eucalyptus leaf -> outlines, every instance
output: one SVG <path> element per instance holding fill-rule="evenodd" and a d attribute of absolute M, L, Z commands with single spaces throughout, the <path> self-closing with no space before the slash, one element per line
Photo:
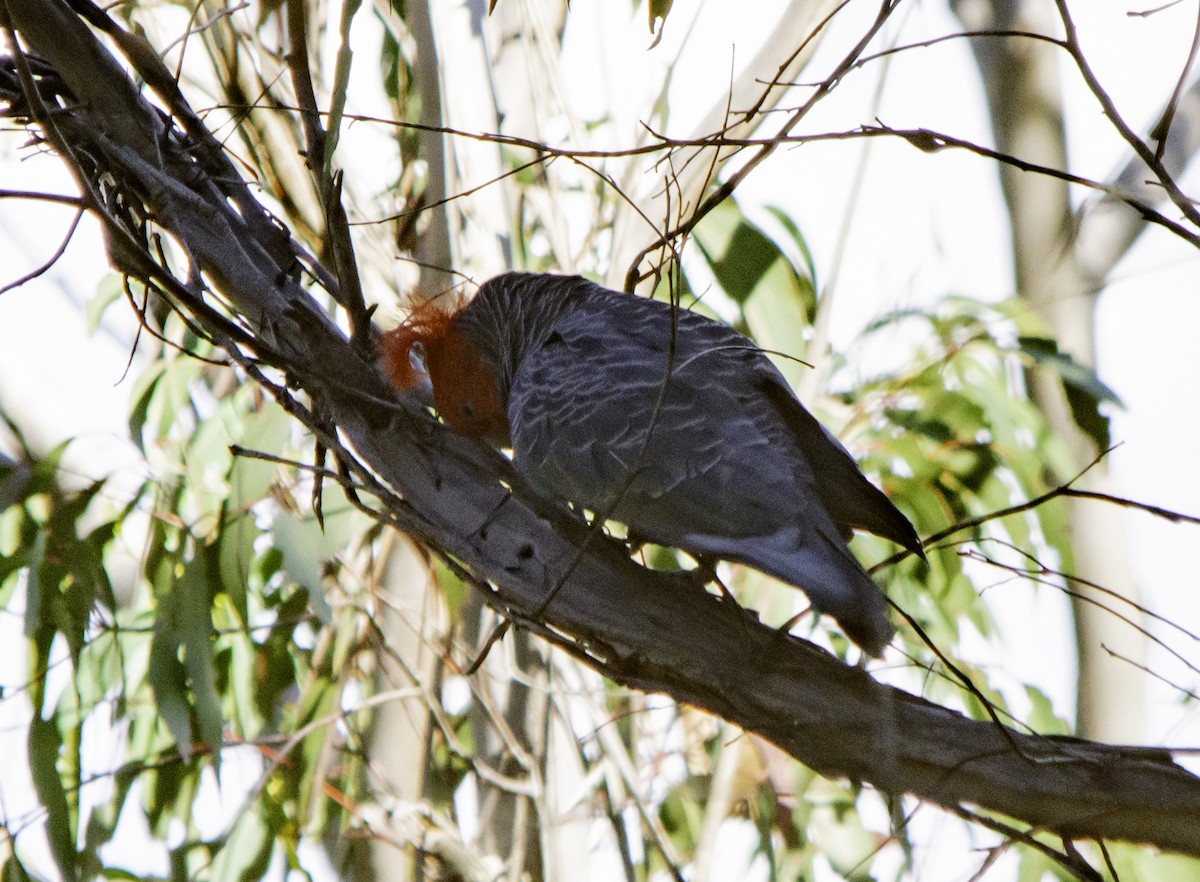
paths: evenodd
<path fill-rule="evenodd" d="M 213 592 L 203 557 L 188 563 L 176 588 L 176 618 L 188 689 L 194 705 L 197 733 L 201 741 L 211 749 L 214 759 L 219 760 L 222 738 L 223 719 L 220 702 L 216 689 L 216 679 L 213 660 L 213 644 L 214 632 L 211 612 Z"/>
<path fill-rule="evenodd" d="M 156 625 L 151 643 L 147 676 L 161 720 L 172 736 L 181 755 L 186 759 L 190 758 L 192 752 L 193 732 L 189 702 L 186 671 L 179 657 L 180 645 L 176 635 L 170 631 L 166 622 L 161 619 Z"/>
<path fill-rule="evenodd" d="M 51 852 L 64 879 L 74 879 L 78 877 L 75 833 L 77 818 L 71 808 L 58 765 L 63 742 L 56 720 L 52 717 L 48 719 L 43 716 L 45 709 L 35 708 L 29 727 L 27 741 L 30 771 L 34 787 L 40 803 L 46 812 L 45 829 Z"/>
<path fill-rule="evenodd" d="M 96 293 L 85 302 L 84 309 L 84 315 L 88 334 L 94 334 L 108 308 L 123 296 L 125 280 L 123 276 L 113 273 L 104 276 L 98 284 Z M 136 289 L 141 287 L 140 283 L 130 279 L 129 284 Z"/>
<path fill-rule="evenodd" d="M 252 809 L 240 813 L 231 833 L 215 857 L 212 867 L 212 879 L 248 882 L 258 882 L 263 879 L 269 866 L 274 844 L 271 828 L 264 822 L 257 809 Z"/>
<path fill-rule="evenodd" d="M 1106 450 L 1111 446 L 1110 419 L 1101 412 L 1100 404 L 1107 403 L 1124 408 L 1123 403 L 1113 390 L 1101 381 L 1094 370 L 1076 360 L 1071 354 L 1062 351 L 1055 340 L 1042 337 L 1021 336 L 1018 340 L 1019 350 L 1030 357 L 1037 366 L 1054 372 L 1061 378 L 1074 421 L 1094 442 L 1099 450 Z"/>

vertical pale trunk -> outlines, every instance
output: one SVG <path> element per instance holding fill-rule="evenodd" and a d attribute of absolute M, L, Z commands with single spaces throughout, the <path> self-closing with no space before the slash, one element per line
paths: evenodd
<path fill-rule="evenodd" d="M 386 643 L 386 650 L 378 652 L 377 688 L 382 691 L 400 690 L 417 693 L 410 696 L 381 703 L 375 712 L 370 751 L 373 774 L 378 776 L 381 807 L 396 828 L 388 831 L 391 835 L 370 838 L 373 879 L 377 882 L 406 882 L 416 875 L 411 850 L 400 850 L 394 843 L 421 835 L 410 808 L 425 797 L 427 759 L 431 722 L 427 705 L 427 695 L 437 696 L 438 647 L 442 646 L 448 629 L 447 614 L 433 583 L 427 561 L 408 538 L 391 533 L 379 579 L 382 594 L 375 618 Z M 425 688 L 426 694 L 411 689 L 414 684 Z"/>
<path fill-rule="evenodd" d="M 1094 315 L 1098 288 L 1085 273 L 1076 255 L 1068 186 L 1062 181 L 1000 165 L 1001 184 L 1010 215 L 1017 291 L 1035 309 L 1063 350 L 1085 365 L 1096 365 Z M 1066 169 L 1067 160 L 1059 64 L 1068 60 L 1050 44 L 1017 38 L 972 41 L 987 91 L 996 144 L 999 151 L 1052 168 Z M 1097 604 L 1111 605 L 1111 599 L 1080 584 L 1071 586 L 1080 596 L 1073 601 L 1078 651 L 1077 731 L 1082 737 L 1120 743 L 1138 742 L 1144 738 L 1145 682 L 1136 665 L 1144 663 L 1145 647 L 1141 635 Z M 1121 510 L 1085 499 L 1069 501 L 1070 538 L 1074 559 L 1069 570 L 1084 580 L 1103 586 L 1136 603 L 1138 598 Z M 1094 442 L 1074 423 L 1061 382 L 1046 370 L 1029 373 L 1030 392 L 1055 434 L 1067 443 L 1080 469 L 1097 456 Z M 955 3 L 955 8 L 967 29 L 997 28 L 1052 32 L 1054 25 L 1049 4 L 1017 0 L 998 0 L 992 3 Z M 1076 487 L 1107 493 L 1109 486 L 1107 465 L 1101 461 Z"/>

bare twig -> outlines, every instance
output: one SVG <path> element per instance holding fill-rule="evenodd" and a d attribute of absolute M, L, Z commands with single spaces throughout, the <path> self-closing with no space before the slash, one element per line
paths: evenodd
<path fill-rule="evenodd" d="M 1200 693 L 1174 682 L 1163 675 L 1153 670 L 1147 665 L 1129 658 L 1117 652 L 1106 645 L 1102 644 L 1104 651 L 1111 657 L 1126 663 L 1163 683 L 1183 697 L 1196 701 L 1200 701 Z"/>
<path fill-rule="evenodd" d="M 802 106 L 790 115 L 775 137 L 764 142 L 752 158 L 747 161 L 700 203 L 687 219 L 668 230 L 653 242 L 641 249 L 631 262 L 625 278 L 625 290 L 632 290 L 647 276 L 647 272 L 640 270 L 640 264 L 646 256 L 672 240 L 690 233 L 703 218 L 733 193 L 742 181 L 766 160 L 787 138 L 791 131 L 807 116 L 810 111 L 834 89 L 888 20 L 899 4 L 896 0 L 882 0 L 875 19 L 852 49 L 845 55 L 829 76 L 819 84 L 814 92 Z"/>
<path fill-rule="evenodd" d="M 52 256 L 40 266 L 19 278 L 0 287 L 0 295 L 19 287 L 41 276 L 56 264 L 65 252 L 85 212 L 84 208 L 80 207 L 75 214 L 67 232 Z"/>
<path fill-rule="evenodd" d="M 1171 129 L 1180 100 L 1185 90 L 1200 47 L 1200 8 L 1198 8 L 1196 25 L 1195 25 L 1187 59 L 1182 69 L 1167 105 L 1155 126 L 1151 129 L 1150 138 L 1157 141 L 1154 155 L 1156 162 L 1162 163 Z"/>
<path fill-rule="evenodd" d="M 1092 94 L 1100 104 L 1106 117 L 1125 141 L 1152 171 L 1177 209 L 1196 227 L 1200 227 L 1200 213 L 1193 201 L 1184 194 L 1173 177 L 1161 162 L 1161 152 L 1150 149 L 1146 142 L 1137 135 L 1120 114 L 1113 101 L 1099 80 L 1087 59 L 1079 42 L 1076 27 L 1065 0 L 1054 0 L 1065 30 L 1067 50 Z M 1195 234 L 1187 237 L 1187 241 L 1197 244 Z M 1164 130 L 1162 142 L 1166 142 Z"/>
<path fill-rule="evenodd" d="M 1122 613 L 1086 593 L 1062 587 L 1062 592 L 1075 601 L 1092 605 L 1115 617 L 1150 641 L 1158 645 L 1185 666 L 1200 675 L 1200 668 L 1186 659 L 1182 654 L 1172 648 L 1164 641 L 1127 614 Z M 1028 570 L 1005 564 L 979 552 L 968 551 L 967 556 L 993 567 L 1005 570 L 1028 580 L 1058 588 L 1040 577 L 1046 575 L 1056 575 L 1068 581 L 1094 589 L 1110 596 L 1120 596 L 1091 581 L 1082 579 L 1045 568 L 1035 571 Z M 1139 604 L 1130 604 L 1139 610 L 1144 609 Z"/>

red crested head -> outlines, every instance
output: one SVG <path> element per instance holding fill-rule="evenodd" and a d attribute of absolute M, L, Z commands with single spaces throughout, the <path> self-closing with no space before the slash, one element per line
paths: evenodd
<path fill-rule="evenodd" d="M 449 311 L 431 301 L 420 306 L 407 321 L 381 336 L 379 343 L 380 362 L 394 387 L 427 400 L 432 386 L 432 401 L 438 413 L 449 427 L 460 435 L 479 437 L 502 446 L 509 443 L 509 427 L 504 403 L 500 399 L 494 371 L 480 350 L 455 324 L 462 307 L 457 304 Z"/>

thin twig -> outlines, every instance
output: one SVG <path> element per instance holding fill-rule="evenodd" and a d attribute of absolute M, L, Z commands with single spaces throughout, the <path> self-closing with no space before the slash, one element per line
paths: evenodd
<path fill-rule="evenodd" d="M 1103 87 L 1083 52 L 1079 41 L 1076 27 L 1065 0 L 1054 0 L 1064 27 L 1068 51 L 1089 89 L 1099 103 L 1105 115 L 1127 144 L 1139 155 L 1162 185 L 1171 201 L 1193 225 L 1200 226 L 1200 212 L 1190 198 L 1182 192 L 1174 178 L 1163 165 L 1158 155 L 1137 135 L 1120 114 L 1111 97 Z M 1196 245 L 1196 235 L 1191 235 L 1186 239 Z"/>
<path fill-rule="evenodd" d="M 1035 837 L 1032 831 L 1025 831 L 992 817 L 974 811 L 964 806 L 960 805 L 948 809 L 963 819 L 990 829 L 1038 851 L 1056 863 L 1073 876 L 1083 882 L 1104 882 L 1102 876 L 1076 853 L 1072 853 L 1065 848 L 1060 852 Z"/>
<path fill-rule="evenodd" d="M 1010 572 L 1034 582 L 1058 588 L 1067 596 L 1073 600 L 1090 604 L 1115 617 L 1138 632 L 1148 641 L 1156 644 L 1192 671 L 1200 675 L 1200 668 L 1190 662 L 1180 653 L 1170 647 L 1167 643 L 1127 615 L 1083 592 L 1057 586 L 1039 577 L 1040 573 L 1028 571 L 1002 563 L 975 551 L 967 551 L 967 556 L 982 563 Z M 1112 595 L 1110 590 L 1104 589 L 1092 582 L 1064 574 L 1058 574 L 1063 578 Z"/>
<path fill-rule="evenodd" d="M 19 287 L 41 276 L 55 265 L 65 252 L 82 218 L 87 211 L 81 205 L 76 212 L 68 230 L 59 246 L 51 257 L 40 266 L 21 277 L 9 283 L 0 286 L 0 295 Z"/>
<path fill-rule="evenodd" d="M 81 197 L 62 194 L 47 193 L 39 191 L 5 189 L 0 187 L 0 200 L 9 198 L 51 202 L 76 207 L 82 207 L 86 204 Z"/>
<path fill-rule="evenodd" d="M 928 48 L 945 42 L 963 39 L 994 38 L 1016 38 L 1049 43 L 1063 49 L 1068 49 L 1065 41 L 1043 34 L 1031 31 L 996 29 L 982 29 L 952 33 L 922 41 L 905 44 L 862 57 L 853 67 L 860 68 L 872 62 L 888 56 L 916 49 Z"/>
<path fill-rule="evenodd" d="M 1170 680 L 1152 669 L 1144 663 L 1136 661 L 1112 649 L 1106 644 L 1102 643 L 1101 647 L 1110 657 L 1126 663 L 1163 683 L 1179 693 L 1180 695 L 1195 701 L 1200 701 L 1200 694 Z"/>
<path fill-rule="evenodd" d="M 1187 59 L 1181 71 L 1171 96 L 1160 118 L 1150 132 L 1150 138 L 1158 141 L 1154 154 L 1157 162 L 1162 162 L 1171 129 L 1180 100 L 1185 90 L 1200 47 L 1200 6 L 1197 6 L 1197 20 L 1195 25 Z"/>

